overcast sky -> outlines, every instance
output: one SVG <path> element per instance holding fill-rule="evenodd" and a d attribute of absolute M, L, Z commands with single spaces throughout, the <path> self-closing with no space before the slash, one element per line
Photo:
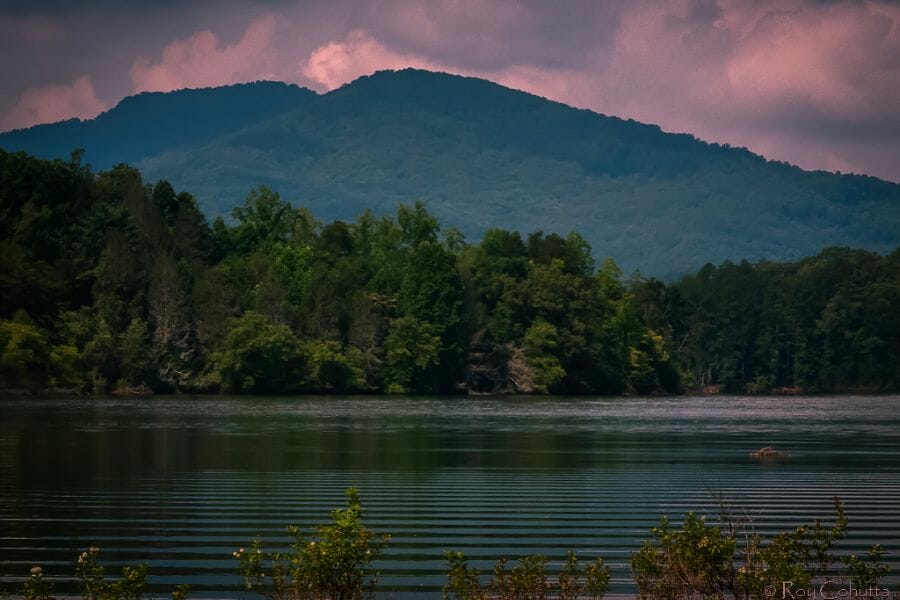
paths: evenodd
<path fill-rule="evenodd" d="M 667 131 L 692 133 L 703 139 L 747 147 L 769 158 L 788 161 L 806 168 L 866 173 L 900 182 L 900 3 L 895 1 L 731 0 L 621 1 L 389 0 L 350 1 L 334 0 L 145 0 L 3 0 L 0 11 L 0 131 L 73 117 L 91 118 L 132 93 L 271 79 L 297 83 L 323 92 L 380 69 L 411 66 L 478 76 L 582 108 L 661 125 Z"/>

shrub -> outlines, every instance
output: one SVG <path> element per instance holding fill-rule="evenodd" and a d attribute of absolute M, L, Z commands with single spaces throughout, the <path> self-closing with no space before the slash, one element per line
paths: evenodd
<path fill-rule="evenodd" d="M 836 558 L 831 553 L 834 544 L 846 536 L 848 522 L 843 504 L 839 498 L 834 498 L 835 522 L 830 529 L 825 527 L 817 520 L 813 526 L 803 525 L 790 532 L 778 534 L 768 541 L 757 535 L 749 535 L 744 555 L 744 563 L 736 575 L 737 589 L 751 595 L 763 595 L 767 586 L 775 586 L 779 590 L 784 582 L 793 582 L 795 589 L 808 589 L 814 578 L 824 575 L 829 571 Z"/>
<path fill-rule="evenodd" d="M 752 531 L 750 522 L 737 520 L 724 510 L 720 525 L 708 525 L 705 519 L 689 512 L 680 529 L 672 529 L 666 516 L 651 532 L 654 539 L 645 541 L 641 549 L 631 557 L 631 568 L 641 598 L 765 598 L 782 592 L 786 583 L 799 595 L 808 596 L 814 593 L 813 582 L 833 574 L 837 558 L 833 553 L 834 545 L 846 536 L 848 523 L 843 504 L 839 498 L 834 498 L 835 521 L 831 527 L 824 526 L 820 521 L 766 538 Z M 875 545 L 863 559 L 854 555 L 843 559 L 853 585 L 863 589 L 877 585 L 887 572 L 887 566 L 879 562 L 883 555 L 881 547 Z"/>
<path fill-rule="evenodd" d="M 25 600 L 53 600 L 52 591 L 52 585 L 44 579 L 42 567 L 38 566 L 33 566 L 30 572 L 30 576 L 23 586 L 22 594 Z"/>
<path fill-rule="evenodd" d="M 316 527 L 313 536 L 306 538 L 297 527 L 288 527 L 288 533 L 293 539 L 290 554 L 264 552 L 260 538 L 255 540 L 248 551 L 242 548 L 234 553 L 240 564 L 240 570 L 248 589 L 275 600 L 293 599 L 298 600 L 328 598 L 334 600 L 354 600 L 370 594 L 378 576 L 369 569 L 389 537 L 383 535 L 381 539 L 363 525 L 361 504 L 357 490 L 351 488 L 346 491 L 348 503 L 346 508 L 334 510 L 331 514 L 332 522 Z"/>
<path fill-rule="evenodd" d="M 651 530 L 654 540 L 644 542 L 640 550 L 632 557 L 631 565 L 641 598 L 668 598 L 680 596 L 720 597 L 729 586 L 736 543 L 734 538 L 724 534 L 721 528 L 707 524 L 705 518 L 689 512 L 680 530 L 672 529 L 667 517 L 663 517 L 659 525 Z"/>
<path fill-rule="evenodd" d="M 105 575 L 105 568 L 98 563 L 99 548 L 93 546 L 80 554 L 77 559 L 75 572 L 81 589 L 80 597 L 84 600 L 138 600 L 144 597 L 148 567 L 146 563 L 135 566 L 124 566 L 120 578 L 108 580 Z M 32 566 L 28 580 L 24 584 L 20 594 L 26 600 L 55 600 L 52 594 L 52 585 L 45 580 L 42 566 Z M 178 586 L 172 596 L 174 600 L 184 600 L 189 586 Z"/>
<path fill-rule="evenodd" d="M 874 544 L 863 558 L 853 554 L 842 559 L 846 566 L 851 580 L 857 589 L 865 590 L 872 588 L 877 587 L 890 570 L 888 566 L 880 561 L 886 553 L 880 544 Z"/>
<path fill-rule="evenodd" d="M 135 567 L 127 566 L 123 567 L 121 578 L 113 581 L 106 581 L 104 569 L 98 562 L 99 548 L 92 547 L 80 555 L 76 564 L 76 574 L 81 583 L 82 596 L 83 600 L 138 600 L 142 597 L 146 583 L 148 568 L 147 564 L 143 563 Z"/>
<path fill-rule="evenodd" d="M 599 600 L 606 594 L 610 579 L 609 570 L 600 558 L 583 569 L 573 551 L 569 551 L 564 569 L 554 578 L 548 575 L 546 569 L 547 561 L 546 557 L 535 555 L 523 556 L 511 570 L 507 568 L 508 558 L 499 559 L 486 586 L 482 586 L 480 573 L 477 568 L 469 567 L 464 554 L 451 552 L 446 555 L 449 565 L 448 582 L 442 589 L 442 597 L 446 600 L 485 600 L 489 599 L 506 600 L 542 600 L 554 598 L 560 600 L 573 600 L 580 598 Z"/>
<path fill-rule="evenodd" d="M 546 557 L 535 555 L 523 556 L 517 565 L 510 570 L 506 570 L 507 558 L 501 558 L 495 566 L 493 577 L 489 586 L 490 594 L 492 598 L 515 600 L 521 599 L 542 600 L 548 597 L 550 586 L 546 573 Z"/>
<path fill-rule="evenodd" d="M 447 600 L 454 598 L 458 600 L 484 600 L 488 597 L 486 590 L 482 589 L 480 582 L 480 571 L 475 567 L 470 568 L 463 553 L 459 552 L 448 552 L 446 556 L 448 563 L 448 583 L 442 587 L 442 599 Z"/>

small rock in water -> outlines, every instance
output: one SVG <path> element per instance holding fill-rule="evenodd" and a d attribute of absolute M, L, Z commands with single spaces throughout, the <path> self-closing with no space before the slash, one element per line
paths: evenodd
<path fill-rule="evenodd" d="M 767 446 L 755 451 L 750 453 L 750 456 L 754 458 L 782 458 L 787 456 L 787 453 L 784 452 L 777 449 L 773 446 Z"/>

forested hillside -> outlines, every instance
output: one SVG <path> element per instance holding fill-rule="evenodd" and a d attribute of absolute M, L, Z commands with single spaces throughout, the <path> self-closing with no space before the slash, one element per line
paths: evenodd
<path fill-rule="evenodd" d="M 737 392 L 799 387 L 807 391 L 896 390 L 900 384 L 900 250 L 886 256 L 835 247 L 800 262 L 710 265 L 672 285 L 638 277 L 625 280 L 611 258 L 597 264 L 583 236 L 488 230 L 478 243 L 467 243 L 456 229 L 445 228 L 421 204 L 401 206 L 391 217 L 362 212 L 353 220 L 319 221 L 305 208 L 291 206 L 268 188 L 256 188 L 233 213 L 231 225 L 220 219 L 208 225 L 193 196 L 163 181 L 147 186 L 136 169 L 122 165 L 97 175 L 77 161 L 46 161 L 0 151 L 0 389 L 40 389 L 264 392 L 529 393 L 638 394 L 713 386 Z"/>
<path fill-rule="evenodd" d="M 94 121 L 55 125 L 0 136 L 0 147 L 67 159 L 73 147 L 86 147 L 85 161 L 104 167 L 123 161 L 135 163 L 151 180 L 166 179 L 177 188 L 191 190 L 205 215 L 229 217 L 251 190 L 262 183 L 293 204 L 309 208 L 319 219 L 350 221 L 367 209 L 378 217 L 394 214 L 397 204 L 419 201 L 446 227 L 457 227 L 470 239 L 480 239 L 492 227 L 526 234 L 538 230 L 563 235 L 576 229 L 593 248 L 597 259 L 611 255 L 627 274 L 638 268 L 642 273 L 671 280 L 711 262 L 750 260 L 796 260 L 834 244 L 890 253 L 900 239 L 900 185 L 868 177 L 804 171 L 786 164 L 771 162 L 744 149 L 705 143 L 690 135 L 665 133 L 657 127 L 580 110 L 482 80 L 406 69 L 367 76 L 327 94 L 263 83 L 199 92 L 176 92 L 195 103 L 195 116 L 214 93 L 223 107 L 229 98 L 244 110 L 242 119 L 214 110 L 201 114 L 211 125 L 201 136 L 170 94 L 143 95 L 128 100 Z M 20 140 L 39 135 L 45 140 L 39 146 L 21 146 Z M 157 130 L 180 135 L 171 145 Z M 125 110 L 139 100 L 145 111 Z M 121 133 L 131 127 L 141 135 Z"/>
<path fill-rule="evenodd" d="M 45 158 L 68 158 L 73 150 L 84 149 L 83 161 L 98 169 L 107 169 L 119 163 L 134 163 L 163 152 L 196 148 L 221 136 L 302 106 L 317 96 L 311 90 L 278 82 L 257 82 L 213 88 L 174 91 L 169 93 L 147 92 L 125 98 L 114 107 L 93 119 L 84 121 L 77 119 L 0 134 L 0 147 L 15 151 L 23 151 Z"/>

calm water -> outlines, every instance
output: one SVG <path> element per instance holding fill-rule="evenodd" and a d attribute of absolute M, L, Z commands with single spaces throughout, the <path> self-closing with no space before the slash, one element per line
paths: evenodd
<path fill-rule="evenodd" d="M 0 580 L 14 580 L 39 563 L 49 576 L 70 577 L 76 553 L 94 544 L 116 572 L 121 564 L 148 561 L 156 591 L 184 582 L 209 596 L 238 596 L 239 582 L 231 552 L 260 534 L 273 548 L 284 544 L 284 524 L 308 525 L 326 520 L 329 509 L 342 505 L 345 487 L 359 487 L 369 527 L 393 535 L 380 563 L 382 587 L 393 595 L 435 595 L 445 581 L 443 552 L 463 551 L 486 569 L 497 557 L 541 553 L 558 562 L 570 548 L 586 559 L 601 554 L 613 568 L 615 592 L 629 592 L 628 558 L 662 514 L 678 517 L 688 510 L 716 512 L 710 489 L 753 514 L 759 531 L 781 530 L 815 518 L 828 519 L 834 494 L 846 500 L 851 534 L 839 547 L 853 552 L 880 541 L 890 552 L 894 570 L 900 572 L 900 397 L 587 399 L 317 398 L 0 399 Z M 748 452 L 771 444 L 791 453 L 787 460 L 758 462 Z"/>

